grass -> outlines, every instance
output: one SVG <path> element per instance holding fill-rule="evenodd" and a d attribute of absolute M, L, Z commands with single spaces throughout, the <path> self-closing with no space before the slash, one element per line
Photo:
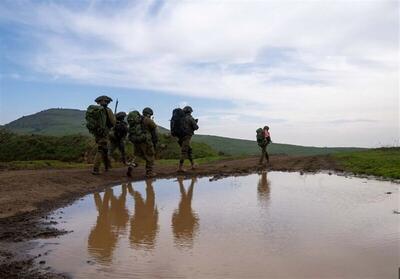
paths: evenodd
<path fill-rule="evenodd" d="M 382 148 L 365 151 L 343 153 L 333 154 L 334 158 L 338 160 L 342 167 L 347 171 L 352 172 L 356 174 L 362 174 L 378 176 L 386 178 L 395 179 L 400 179 L 400 147 L 393 147 L 391 148 Z"/>
<path fill-rule="evenodd" d="M 34 160 L 32 161 L 20 161 L 4 162 L 0 162 L 0 169 L 17 170 L 27 170 L 48 169 L 80 169 L 87 168 L 92 165 L 86 163 L 66 162 L 61 161 L 57 160 Z"/>

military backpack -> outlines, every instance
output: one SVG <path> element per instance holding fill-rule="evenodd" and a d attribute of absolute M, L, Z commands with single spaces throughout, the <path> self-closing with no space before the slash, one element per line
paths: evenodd
<path fill-rule="evenodd" d="M 86 126 L 90 133 L 94 135 L 96 137 L 106 137 L 108 133 L 107 118 L 107 113 L 104 107 L 96 105 L 91 105 L 87 108 L 85 116 L 86 122 Z"/>
<path fill-rule="evenodd" d="M 129 126 L 129 133 L 128 137 L 131 142 L 136 143 L 142 143 L 147 141 L 147 134 L 143 126 L 143 116 L 136 110 L 129 113 L 127 119 Z"/>
<path fill-rule="evenodd" d="M 185 123 L 185 118 L 186 114 L 184 112 L 181 108 L 177 108 L 173 110 L 172 117 L 170 121 L 170 127 L 171 135 L 175 137 L 180 138 L 184 137 L 187 133 L 186 134 Z"/>
<path fill-rule="evenodd" d="M 257 135 L 256 137 L 258 145 L 261 146 L 261 147 L 266 145 L 267 143 L 265 136 L 264 131 L 262 128 L 258 128 L 256 131 Z"/>

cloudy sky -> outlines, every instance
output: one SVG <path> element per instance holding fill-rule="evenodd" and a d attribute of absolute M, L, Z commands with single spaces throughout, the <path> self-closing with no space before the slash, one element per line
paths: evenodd
<path fill-rule="evenodd" d="M 19 117 L 52 107 L 85 109 L 98 94 L 106 94 L 119 100 L 121 110 L 142 109 L 145 105 L 154 108 L 156 122 L 168 128 L 171 109 L 190 103 L 201 126 L 199 133 L 249 139 L 255 139 L 255 128 L 269 124 L 274 142 L 321 146 L 355 146 L 374 147 L 399 144 L 399 1 L 366 1 L 185 1 L 28 1 L 2 0 L 0 4 L 0 124 L 5 124 Z"/>

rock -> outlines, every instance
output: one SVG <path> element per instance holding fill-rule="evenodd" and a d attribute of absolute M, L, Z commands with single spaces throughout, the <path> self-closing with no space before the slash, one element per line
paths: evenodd
<path fill-rule="evenodd" d="M 38 263 L 40 264 L 45 264 L 47 262 L 43 260 Z"/>
<path fill-rule="evenodd" d="M 386 194 L 392 194 L 392 192 L 388 191 L 390 192 L 386 192 Z"/>

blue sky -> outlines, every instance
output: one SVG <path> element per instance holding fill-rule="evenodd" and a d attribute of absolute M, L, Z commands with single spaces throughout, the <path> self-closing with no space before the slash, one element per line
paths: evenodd
<path fill-rule="evenodd" d="M 255 139 L 255 128 L 269 124 L 275 142 L 322 146 L 359 146 L 372 147 L 399 144 L 399 1 L 389 1 L 187 1 L 6 1 L 0 1 L 0 124 L 5 124 L 19 117 L 52 107 L 85 109 L 100 94 L 110 95 L 114 100 L 118 98 L 120 110 L 141 109 L 148 105 L 154 108 L 156 121 L 166 127 L 173 108 L 189 104 L 193 107 L 201 125 L 200 133 L 248 139 Z"/>

